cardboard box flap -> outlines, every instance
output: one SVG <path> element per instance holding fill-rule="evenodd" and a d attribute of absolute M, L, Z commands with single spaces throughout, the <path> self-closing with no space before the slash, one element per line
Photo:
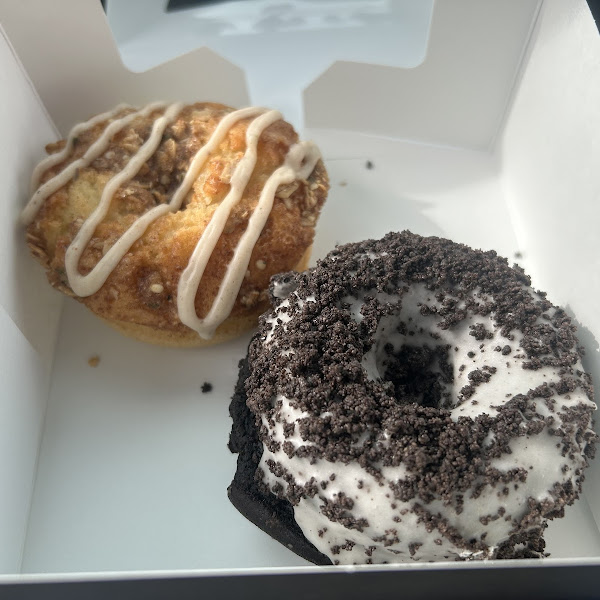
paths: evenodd
<path fill-rule="evenodd" d="M 437 2 L 434 7 L 428 50 L 424 63 L 413 69 L 406 69 L 350 62 L 337 62 L 304 91 L 305 125 L 310 128 L 323 128 L 359 131 L 369 134 L 454 146 L 482 149 L 490 147 L 502 122 L 519 68 L 540 4 L 539 0 L 482 0 L 478 2 L 455 0 L 451 2 Z"/>
<path fill-rule="evenodd" d="M 600 187 L 600 110 L 600 37 L 585 0 L 546 0 L 540 14 L 538 40 L 530 55 L 503 133 L 497 151 L 505 175 L 507 196 L 512 205 L 518 234 L 530 251 L 538 285 L 552 291 L 555 302 L 569 302 L 581 321 L 600 336 L 600 316 L 595 305 L 587 300 L 600 294 L 600 280 L 598 276 L 600 245 L 598 234 Z M 590 270 L 570 267 L 581 264 L 582 257 L 590 261 Z"/>
<path fill-rule="evenodd" d="M 206 48 L 201 48 L 143 73 L 132 73 L 123 66 L 100 3 L 96 0 L 67 0 L 59 5 L 41 0 L 33 0 L 26 2 L 0 2 L 0 21 L 46 108 L 61 134 L 65 135 L 74 123 L 87 119 L 93 114 L 105 111 L 121 102 L 139 104 L 154 100 L 190 101 L 211 100 L 235 106 L 248 105 L 248 96 L 244 74 L 240 69 Z"/>
<path fill-rule="evenodd" d="M 50 290 L 37 264 L 32 260 L 25 246 L 24 232 L 19 223 L 19 215 L 27 199 L 30 172 L 44 150 L 40 139 L 52 140 L 55 135 L 52 125 L 20 66 L 0 27 L 0 89 L 11 92 L 0 94 L 0 111 L 4 118 L 0 119 L 0 136 L 3 142 L 0 158 L 0 192 L 2 199 L 0 206 L 0 304 L 32 345 L 50 360 L 53 348 L 61 300 L 60 295 Z"/>
<path fill-rule="evenodd" d="M 2 144 L 0 151 L 0 286 L 0 336 L 4 350 L 0 366 L 2 389 L 0 396 L 0 479 L 2 486 L 0 497 L 0 530 L 3 542 L 0 548 L 0 572 L 16 572 L 20 568 L 40 440 L 62 301 L 61 296 L 49 287 L 39 267 L 29 254 L 25 245 L 24 234 L 18 218 L 27 196 L 30 171 L 43 150 L 39 139 L 52 139 L 55 134 L 53 128 L 0 26 L 0 115 L 0 137 Z"/>
<path fill-rule="evenodd" d="M 413 67 L 421 63 L 425 55 L 434 0 L 388 0 L 314 1 L 282 2 L 278 0 L 263 0 L 195 3 L 179 11 L 167 11 L 164 0 L 107 0 L 106 5 L 107 17 L 125 64 L 134 71 L 145 70 L 199 46 L 206 45 L 244 69 L 249 83 L 252 104 L 268 106 L 282 111 L 288 121 L 298 128 L 302 125 L 302 90 L 337 60 L 355 61 L 392 66 Z"/>

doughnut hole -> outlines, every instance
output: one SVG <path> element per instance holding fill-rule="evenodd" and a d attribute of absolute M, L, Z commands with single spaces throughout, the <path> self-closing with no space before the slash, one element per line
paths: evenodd
<path fill-rule="evenodd" d="M 454 381 L 454 372 L 449 345 L 437 340 L 422 329 L 416 330 L 414 318 L 406 318 L 406 305 L 402 314 L 389 314 L 380 318 L 377 324 L 373 347 L 364 355 L 362 364 L 370 380 L 388 382 L 389 393 L 393 395 L 398 404 L 405 405 L 415 403 L 421 406 L 445 409 L 452 408 L 452 385 Z"/>
<path fill-rule="evenodd" d="M 418 346 L 406 344 L 401 345 L 396 351 L 391 343 L 386 343 L 378 354 L 376 363 L 381 379 L 392 384 L 396 401 L 402 405 L 415 403 L 422 406 L 436 408 L 449 408 L 452 402 L 449 387 L 453 381 L 453 369 L 449 359 L 449 346 L 430 346 L 426 345 Z"/>

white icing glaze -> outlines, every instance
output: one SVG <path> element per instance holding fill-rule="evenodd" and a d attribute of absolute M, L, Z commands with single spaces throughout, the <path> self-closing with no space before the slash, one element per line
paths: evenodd
<path fill-rule="evenodd" d="M 258 140 L 266 127 L 283 118 L 279 112 L 253 107 L 234 111 L 223 117 L 207 141 L 193 157 L 183 180 L 168 203 L 153 208 L 136 220 L 112 246 L 89 274 L 81 275 L 78 269 L 79 262 L 99 223 L 105 218 L 115 193 L 119 187 L 134 177 L 142 166 L 156 150 L 167 126 L 175 120 L 183 107 L 180 102 L 168 106 L 161 117 L 154 122 L 150 136 L 122 170 L 109 180 L 104 189 L 98 206 L 83 224 L 66 252 L 65 265 L 69 285 L 76 295 L 84 297 L 94 294 L 102 287 L 116 266 L 152 222 L 164 215 L 179 210 L 206 160 L 225 138 L 232 126 L 242 119 L 254 118 L 246 131 L 246 149 L 232 176 L 230 189 L 226 197 L 218 207 L 196 246 L 178 284 L 177 301 L 178 316 L 182 322 L 207 340 L 213 337 L 215 330 L 230 314 L 249 264 L 251 254 L 270 213 L 278 186 L 299 179 L 307 179 L 321 156 L 313 143 L 303 141 L 291 147 L 283 164 L 268 179 L 261 193 L 258 204 L 237 246 L 215 300 L 206 318 L 199 319 L 195 311 L 195 299 L 205 268 L 223 231 L 232 208 L 240 201 L 256 164 Z M 38 188 L 40 178 L 45 171 L 65 160 L 73 149 L 74 141 L 78 135 L 100 123 L 114 118 L 127 107 L 122 105 L 74 127 L 70 133 L 63 150 L 48 157 L 37 166 L 32 176 L 32 188 L 36 189 L 22 214 L 24 224 L 31 223 L 45 200 L 74 177 L 78 169 L 88 166 L 106 150 L 113 136 L 138 117 L 144 117 L 152 112 L 165 107 L 165 103 L 153 103 L 138 111 L 132 112 L 109 123 L 103 132 L 80 159 L 74 161 Z"/>
<path fill-rule="evenodd" d="M 516 438 L 509 442 L 510 451 L 490 461 L 490 466 L 503 474 L 518 468 L 527 472 L 526 482 L 491 485 L 485 482 L 481 493 L 475 497 L 468 492 L 463 496 L 462 511 L 437 499 L 427 504 L 417 499 L 403 502 L 395 498 L 390 486 L 406 478 L 407 470 L 403 463 L 396 467 L 381 467 L 382 481 L 378 481 L 358 463 L 333 463 L 321 458 L 290 457 L 281 449 L 275 452 L 264 446 L 260 466 L 264 474 L 263 482 L 271 489 L 278 484 L 287 489 L 287 480 L 274 474 L 282 466 L 298 485 L 304 485 L 314 476 L 317 486 L 326 481 L 326 488 L 313 497 L 302 497 L 294 507 L 295 519 L 306 537 L 321 553 L 342 564 L 391 562 L 492 558 L 497 547 L 509 538 L 517 522 L 530 510 L 528 499 L 553 501 L 551 490 L 554 483 L 577 485 L 578 474 L 585 466 L 585 441 L 577 442 L 580 452 L 565 457 L 557 438 L 544 429 L 541 433 Z M 514 395 L 523 394 L 545 383 L 552 385 L 560 381 L 560 368 L 547 366 L 534 370 L 521 368 L 524 352 L 521 346 L 523 336 L 517 332 L 510 342 L 497 332 L 491 317 L 470 314 L 457 326 L 444 330 L 436 326 L 439 316 L 434 313 L 424 317 L 420 312 L 421 304 L 436 305 L 436 300 L 423 284 L 413 284 L 402 297 L 382 293 L 375 295 L 379 302 L 397 304 L 397 312 L 379 320 L 374 346 L 364 355 L 362 365 L 370 379 L 382 379 L 386 343 L 398 350 L 403 345 L 424 346 L 450 345 L 450 360 L 454 367 L 454 382 L 446 387 L 454 403 L 449 409 L 454 422 L 461 417 L 474 418 L 484 413 L 492 416 L 498 413 L 498 408 Z M 297 402 L 279 395 L 272 417 L 262 421 L 273 441 L 292 444 L 294 451 L 308 444 L 299 434 L 298 422 L 308 415 L 290 410 Z M 452 537 L 427 523 L 414 512 L 415 504 L 421 504 L 429 513 L 442 519 L 466 540 L 484 537 L 487 549 L 471 553 L 453 542 Z M 366 519 L 369 524 L 360 531 L 328 518 L 323 512 L 323 499 L 334 500 L 341 492 L 354 502 L 349 514 L 356 520 Z M 290 303 L 286 298 L 266 321 L 270 328 L 263 343 L 272 344 L 276 330 L 293 328 L 294 313 L 288 310 Z M 564 409 L 578 405 L 595 408 L 582 389 L 578 389 L 568 394 L 552 396 L 556 403 L 553 414 L 557 419 Z M 476 387 L 471 397 L 461 400 L 461 389 L 469 383 L 468 373 L 485 366 L 497 369 L 488 382 Z M 367 296 L 374 297 L 369 291 L 357 290 L 342 300 L 352 318 L 359 322 L 363 319 L 361 309 Z M 481 324 L 494 333 L 493 338 L 477 341 L 470 333 L 469 325 Z M 551 414 L 543 398 L 536 398 L 536 410 L 542 417 Z M 397 325 L 400 320 L 410 325 L 406 335 L 398 334 Z M 283 423 L 294 424 L 293 436 L 284 436 Z M 512 352 L 505 356 L 494 348 L 510 344 Z M 487 447 L 493 442 L 494 436 L 491 432 L 482 443 Z M 385 446 L 388 434 L 384 431 L 379 443 Z M 270 460 L 276 463 L 274 470 L 269 468 Z M 583 370 L 579 362 L 573 369 Z M 473 297 L 477 298 L 480 291 L 474 290 Z M 531 291 L 536 301 L 541 298 Z"/>
<path fill-rule="evenodd" d="M 559 368 L 525 369 L 521 367 L 522 359 L 516 358 L 524 353 L 520 346 L 524 336 L 518 331 L 513 332 L 514 340 L 509 342 L 499 334 L 491 316 L 483 316 L 470 313 L 459 325 L 445 330 L 436 327 L 437 318 L 433 316 L 425 317 L 420 313 L 420 305 L 441 306 L 423 284 L 413 284 L 403 296 L 401 312 L 381 319 L 375 335 L 377 342 L 363 357 L 363 365 L 372 380 L 381 377 L 385 346 L 390 342 L 396 351 L 403 345 L 418 346 L 427 345 L 431 347 L 448 344 L 451 348 L 450 353 L 454 369 L 454 383 L 446 388 L 452 398 L 459 400 L 461 389 L 469 383 L 468 374 L 473 370 L 488 367 L 497 370 L 484 385 L 477 386 L 471 397 L 452 408 L 451 415 L 455 422 L 461 415 L 473 418 L 481 414 L 496 415 L 500 406 L 506 402 L 508 394 L 524 393 L 545 383 L 557 383 L 560 379 Z M 595 406 L 583 391 L 579 390 L 562 400 L 566 406 L 580 404 Z M 470 327 L 481 323 L 493 334 L 492 338 L 478 341 L 472 336 Z M 351 313 L 358 321 L 362 319 L 360 312 L 366 292 L 355 298 L 344 299 L 350 303 Z M 395 330 L 398 319 L 413 322 L 412 335 L 401 335 Z M 400 298 L 379 293 L 376 298 L 381 302 L 399 302 Z M 508 344 L 513 348 L 507 357 L 494 348 Z M 539 410 L 545 416 L 549 413 L 542 402 Z M 429 332 L 433 332 L 440 337 L 434 340 Z M 584 370 L 579 362 L 574 369 Z M 456 305 L 459 309 L 465 307 L 463 302 Z M 421 333 L 416 327 L 425 327 Z M 472 293 L 476 296 L 480 292 L 476 290 Z M 539 318 L 537 323 L 545 323 Z M 461 364 L 466 367 L 461 371 Z"/>

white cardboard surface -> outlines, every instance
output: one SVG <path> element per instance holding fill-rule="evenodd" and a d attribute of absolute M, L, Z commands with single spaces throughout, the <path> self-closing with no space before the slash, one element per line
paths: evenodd
<path fill-rule="evenodd" d="M 14 572 L 19 570 L 23 548 L 50 378 L 62 298 L 50 289 L 39 267 L 28 257 L 24 247 L 23 234 L 18 222 L 23 196 L 28 188 L 28 174 L 41 154 L 41 139 L 53 139 L 55 134 L 34 92 L 15 61 L 11 48 L 4 37 L 0 24 L 0 115 L 0 138 L 2 142 L 0 153 L 0 288 L 0 338 L 1 342 L 0 379 L 2 386 L 0 397 L 0 566 L 0 572 Z"/>
<path fill-rule="evenodd" d="M 498 151 L 506 177 L 508 195 L 518 219 L 519 234 L 530 249 L 539 286 L 552 290 L 557 301 L 568 305 L 581 321 L 596 334 L 600 336 L 600 315 L 591 297 L 600 293 L 600 256 L 598 238 L 598 204 L 600 192 L 600 37 L 585 2 L 546 2 L 541 14 L 539 37 L 531 55 Z M 585 266 L 572 268 L 583 261 Z"/>
<path fill-rule="evenodd" d="M 226 448 L 229 431 L 228 398 L 240 358 L 244 355 L 248 337 L 207 351 L 157 348 L 124 338 L 105 326 L 79 304 L 69 303 L 65 308 L 58 348 L 51 394 L 22 571 L 27 572 L 208 568 L 300 565 L 303 561 L 266 536 L 257 536 L 253 525 L 243 519 L 227 499 L 226 491 L 235 468 L 235 458 Z M 215 391 L 203 395 L 199 389 L 204 381 L 212 382 Z M 91 368 L 86 360 L 96 354 L 101 360 L 97 368 Z"/>
<path fill-rule="evenodd" d="M 437 2 L 433 15 L 426 62 L 413 69 L 405 70 L 379 65 L 337 62 L 305 90 L 304 95 L 306 127 L 357 131 L 374 135 L 483 150 L 489 149 L 497 133 L 509 101 L 512 88 L 539 4 L 539 0 L 478 0 L 453 0 Z"/>
<path fill-rule="evenodd" d="M 23 251 L 23 232 L 18 222 L 24 199 L 28 194 L 30 172 L 43 154 L 43 144 L 56 139 L 56 135 L 39 100 L 14 59 L 13 51 L 0 28 L 0 89 L 4 91 L 0 96 L 0 113 L 5 117 L 0 120 L 0 136 L 3 141 L 2 159 L 0 163 L 0 185 L 3 200 L 0 205 L 0 303 L 31 343 L 45 356 L 51 357 L 62 298 L 59 294 L 53 293 L 40 275 L 42 271 Z"/>
<path fill-rule="evenodd" d="M 319 144 L 328 166 L 332 187 L 320 220 L 320 225 L 314 247 L 314 256 L 324 256 L 334 244 L 381 237 L 391 230 L 409 229 L 424 235 L 436 235 L 462 241 L 475 247 L 496 250 L 506 256 L 513 256 L 519 249 L 517 241 L 513 235 L 510 215 L 506 209 L 500 175 L 494 160 L 484 153 L 395 141 L 346 132 L 312 129 L 307 134 Z M 475 225 L 486 220 L 492 212 L 498 225 L 491 230 Z M 373 169 L 366 169 L 366 160 L 372 161 Z M 466 214 L 469 218 L 455 218 Z M 382 214 L 385 218 L 373 218 Z"/>
<path fill-rule="evenodd" d="M 311 133 L 323 148 L 332 182 L 332 191 L 323 213 L 315 246 L 316 259 L 337 243 L 381 235 L 391 229 L 410 228 L 421 234 L 438 234 L 509 255 L 521 250 L 550 285 L 558 279 L 545 261 L 548 242 L 534 231 L 533 209 L 521 206 L 525 199 L 540 211 L 550 193 L 554 227 L 561 223 L 564 196 L 549 189 L 570 183 L 579 193 L 570 204 L 596 224 L 594 166 L 581 150 L 598 149 L 582 123 L 594 118 L 587 79 L 594 70 L 599 55 L 582 1 L 546 0 L 525 73 L 518 69 L 539 4 L 532 1 L 499 3 L 457 0 L 437 3 L 430 58 L 435 62 L 438 39 L 463 53 L 466 77 L 458 77 L 453 63 L 443 61 L 421 81 L 430 94 L 419 105 L 416 85 L 412 103 L 399 110 L 398 100 L 419 71 L 428 72 L 429 59 L 415 71 L 344 65 L 344 77 L 335 79 L 335 67 L 318 80 L 305 96 Z M 303 562 L 250 524 L 230 506 L 224 493 L 233 473 L 234 458 L 225 447 L 229 425 L 227 406 L 247 337 L 209 351 L 175 351 L 146 346 L 113 333 L 75 302 L 67 300 L 60 329 L 39 462 L 35 470 L 35 450 L 46 397 L 35 377 L 23 378 L 23 370 L 36 365 L 36 354 L 2 312 L 2 331 L 17 337 L 20 351 L 8 368 L 15 390 L 0 406 L 24 434 L 12 442 L 1 476 L 19 480 L 23 501 L 36 478 L 21 570 L 28 573 L 226 568 L 297 566 Z M 93 81 L 79 58 L 58 77 L 45 76 L 49 63 L 71 61 L 67 52 L 40 53 L 30 36 L 53 28 L 26 17 L 20 3 L 0 2 L 0 20 L 11 36 L 54 118 L 65 130 L 69 103 L 74 110 L 68 123 L 108 107 L 89 92 L 60 104 L 60 94 Z M 592 513 L 598 506 L 593 483 L 584 500 L 568 511 L 566 518 L 550 526 L 549 550 L 559 559 L 600 557 L 600 537 Z M 105 48 L 109 60 L 103 67 L 97 54 L 89 54 L 97 76 L 121 69 L 96 3 L 63 0 L 63 7 L 91 27 L 75 34 L 76 39 L 90 38 L 90 47 Z M 323 87 L 349 84 L 351 70 L 380 94 L 377 115 L 362 121 L 352 87 L 341 90 L 348 112 Z M 556 154 L 543 148 L 541 133 L 553 128 L 555 119 L 576 117 L 568 92 L 558 93 L 568 82 L 586 107 L 574 130 L 560 125 Z M 507 104 L 513 96 L 513 84 L 520 86 L 497 154 L 423 145 L 423 140 L 485 149 L 505 122 Z M 12 539 L 19 543 L 27 510 L 14 501 L 1 506 L 0 525 L 9 524 Z M 163 73 L 162 83 L 176 81 L 192 59 L 184 57 L 153 73 Z M 572 161 L 564 171 L 546 158 L 577 151 L 585 170 Z M 559 96 L 529 128 L 532 115 L 550 88 Z M 446 96 L 454 99 L 444 104 L 459 109 L 462 96 L 469 111 L 439 113 L 431 104 Z M 570 74 L 580 58 L 581 45 L 588 37 L 592 54 L 580 72 Z M 156 97 L 150 75 L 141 75 L 140 101 Z M 100 97 L 112 104 L 122 99 L 113 87 L 97 85 Z M 559 54 L 563 52 L 560 83 L 553 82 L 550 64 Z M 596 257 L 599 249 L 590 225 L 585 225 L 587 249 Z M 15 552 L 5 547 L 4 572 L 14 572 Z M 42 146 L 50 128 L 47 122 L 30 136 Z M 588 316 L 594 308 L 583 293 L 576 304 Z M 481 61 L 469 61 L 468 43 L 481 50 Z M 447 21 L 450 3 L 468 12 Z M 564 246 L 579 244 L 577 231 L 566 232 Z M 479 27 L 486 14 L 496 29 L 482 34 Z M 222 84 L 221 91 L 242 90 L 243 81 Z M 213 383 L 215 391 L 205 396 L 199 392 L 204 380 Z M 584 277 L 580 262 L 574 262 L 572 281 Z M 537 182 L 552 167 L 555 171 L 547 184 Z M 97 369 L 87 365 L 92 354 L 101 357 Z M 37 0 L 38 15 L 52 18 Z M 493 217 L 492 227 L 480 227 L 486 216 Z M 488 61 L 496 52 L 511 60 Z M 0 56 L 14 70 L 15 61 L 5 54 Z M 111 81 L 128 86 L 126 74 Z M 374 162 L 374 170 L 365 169 L 366 159 Z M 405 87 L 386 87 L 392 79 Z M 62 47 L 59 34 L 50 40 Z M 599 333 L 592 319 L 589 332 Z M 498 68 L 490 80 L 490 65 Z M 225 70 L 236 79 L 238 70 Z M 20 134 L 26 121 L 17 121 Z M 572 33 L 563 47 L 565 31 Z M 215 54 L 203 54 L 210 63 Z"/>
<path fill-rule="evenodd" d="M 217 100 L 225 104 L 236 106 L 247 105 L 248 99 L 244 77 L 241 70 L 206 48 L 201 48 L 143 73 L 132 73 L 123 67 L 100 3 L 88 0 L 61 0 L 60 4 L 43 0 L 29 0 L 22 2 L 2 0 L 0 4 L 0 20 L 45 106 L 60 132 L 65 135 L 73 125 L 122 102 L 134 105 L 156 100 L 177 101 Z"/>
<path fill-rule="evenodd" d="M 0 497 L 0 573 L 15 573 L 20 571 L 35 475 L 39 443 L 45 411 L 49 369 L 42 356 L 32 347 L 16 326 L 4 309 L 0 305 L 0 337 L 4 351 L 0 366 L 0 379 L 2 383 L 2 396 L 0 400 L 0 479 L 2 486 Z"/>

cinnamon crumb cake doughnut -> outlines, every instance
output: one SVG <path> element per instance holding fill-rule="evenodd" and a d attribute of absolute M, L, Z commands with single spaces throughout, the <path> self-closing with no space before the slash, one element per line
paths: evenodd
<path fill-rule="evenodd" d="M 32 179 L 32 197 L 23 213 L 29 248 L 46 269 L 49 283 L 69 296 L 73 296 L 114 327 L 141 340 L 172 346 L 202 345 L 223 341 L 251 328 L 268 305 L 267 285 L 273 273 L 306 268 L 317 219 L 328 190 L 328 179 L 317 148 L 310 142 L 302 142 L 279 112 L 260 108 L 235 109 L 215 103 L 180 104 L 152 103 L 140 109 L 122 105 L 75 127 L 66 139 L 46 147 L 50 155 L 36 167 Z"/>
<path fill-rule="evenodd" d="M 308 273 L 276 276 L 271 286 L 273 311 L 261 318 L 260 328 L 250 344 L 230 410 L 233 420 L 229 449 L 238 453 L 238 469 L 229 490 L 230 499 L 245 516 L 297 553 L 318 564 L 371 563 L 535 557 L 544 556 L 543 533 L 548 520 L 563 516 L 564 509 L 578 498 L 587 464 L 594 454 L 596 436 L 591 428 L 594 406 L 591 379 L 582 369 L 575 329 L 567 315 L 531 286 L 529 277 L 495 253 L 478 251 L 450 241 L 405 232 L 337 248 Z"/>

